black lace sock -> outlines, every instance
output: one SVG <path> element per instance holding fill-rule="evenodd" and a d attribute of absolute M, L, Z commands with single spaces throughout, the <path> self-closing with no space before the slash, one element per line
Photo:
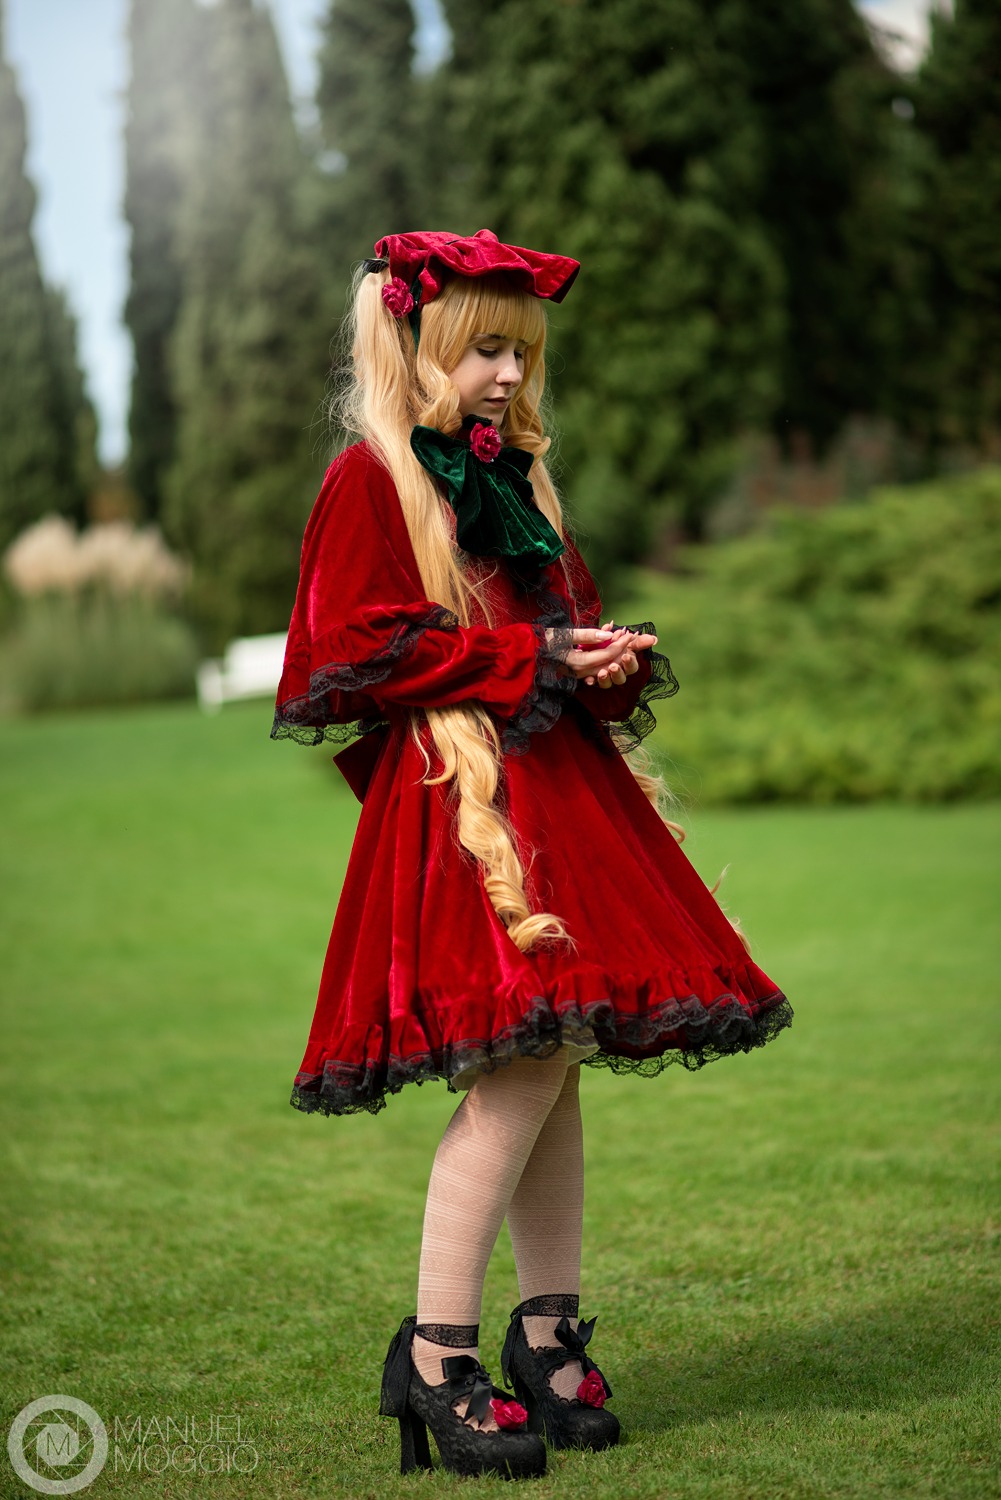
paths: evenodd
<path fill-rule="evenodd" d="M 469 1356 L 479 1363 L 478 1337 L 479 1325 L 463 1325 L 418 1323 L 415 1329 L 412 1351 L 413 1362 L 422 1379 L 429 1385 L 441 1385 L 446 1378 L 442 1368 L 443 1357 Z M 471 1418 L 470 1426 L 485 1431 L 497 1430 L 497 1424 L 491 1412 L 481 1423 Z"/>

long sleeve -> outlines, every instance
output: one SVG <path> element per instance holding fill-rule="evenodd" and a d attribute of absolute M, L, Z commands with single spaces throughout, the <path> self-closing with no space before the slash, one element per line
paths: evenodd
<path fill-rule="evenodd" d="M 341 739 L 382 719 L 389 704 L 432 709 L 476 699 L 509 728 L 545 729 L 558 717 L 561 696 L 573 683 L 560 681 L 560 646 L 550 647 L 543 626 L 521 621 L 494 629 L 483 626 L 462 627 L 452 612 L 426 598 L 398 498 L 389 474 L 362 443 L 347 449 L 329 469 L 304 537 L 299 580 L 272 734 L 319 742 L 323 738 Z"/>

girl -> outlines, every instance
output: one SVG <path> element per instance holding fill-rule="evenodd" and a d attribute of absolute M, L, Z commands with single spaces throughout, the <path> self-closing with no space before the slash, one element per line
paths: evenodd
<path fill-rule="evenodd" d="M 650 626 L 602 626 L 598 590 L 568 535 L 547 466 L 543 421 L 545 300 L 561 301 L 580 269 L 576 261 L 503 244 L 486 229 L 471 237 L 434 233 L 387 236 L 357 274 L 353 313 L 353 378 L 338 415 L 359 439 L 332 463 L 308 525 L 272 735 L 355 741 L 335 758 L 363 805 L 327 954 L 313 1024 L 291 1103 L 307 1112 L 377 1111 L 407 1083 L 442 1077 L 464 1094 L 435 1155 L 424 1222 L 416 1314 L 405 1319 L 386 1356 L 381 1411 L 400 1420 L 402 1470 L 429 1465 L 428 1425 L 448 1469 L 522 1476 L 545 1470 L 544 1443 L 600 1449 L 618 1441 L 620 1425 L 604 1404 L 612 1391 L 586 1348 L 594 1323 L 578 1320 L 583 1182 L 579 1063 L 652 1074 L 673 1060 L 688 1066 L 761 1045 L 792 1019 L 787 1000 L 753 961 L 657 810 L 659 782 L 626 758 L 654 722 L 647 704 L 678 687 Z M 522 1300 L 512 1315 L 501 1363 L 517 1399 L 494 1387 L 479 1361 L 478 1325 L 485 1267 L 504 1217 L 508 1218 Z"/>

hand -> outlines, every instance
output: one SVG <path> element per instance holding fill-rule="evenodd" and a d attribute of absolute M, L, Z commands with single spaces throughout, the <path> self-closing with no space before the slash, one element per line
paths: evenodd
<path fill-rule="evenodd" d="M 628 675 L 632 675 L 640 668 L 636 652 L 652 647 L 659 638 L 651 634 L 638 634 L 610 623 L 598 629 L 573 629 L 572 636 L 575 644 L 565 658 L 565 665 L 570 674 L 592 686 L 595 682 L 604 689 L 624 683 Z M 557 632 L 547 631 L 547 637 L 551 643 Z"/>

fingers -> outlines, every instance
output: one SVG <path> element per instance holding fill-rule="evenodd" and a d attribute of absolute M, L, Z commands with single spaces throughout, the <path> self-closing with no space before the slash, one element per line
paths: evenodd
<path fill-rule="evenodd" d="M 606 627 L 598 628 L 575 628 L 572 632 L 573 641 L 576 647 L 591 647 L 605 644 L 614 638 L 613 631 Z"/>
<path fill-rule="evenodd" d="M 595 674 L 585 679 L 588 685 L 596 684 L 603 689 L 616 685 L 622 685 L 626 680 L 627 676 L 634 675 L 639 669 L 639 661 L 634 651 L 630 649 L 625 651 L 619 661 L 608 666 L 602 668 Z"/>
<path fill-rule="evenodd" d="M 570 652 L 565 661 L 578 677 L 591 678 L 596 677 L 603 670 L 617 665 L 624 652 L 631 647 L 634 637 L 627 633 L 606 643 L 602 642 L 599 648 L 585 651 L 575 649 Z"/>
<path fill-rule="evenodd" d="M 626 676 L 635 674 L 639 667 L 638 652 L 649 649 L 657 644 L 658 637 L 651 633 L 637 633 L 621 626 L 616 627 L 609 621 L 609 627 L 604 626 L 599 629 L 577 629 L 573 631 L 574 646 L 566 658 L 566 667 L 579 679 L 590 685 L 598 684 L 602 688 L 623 684 Z"/>

